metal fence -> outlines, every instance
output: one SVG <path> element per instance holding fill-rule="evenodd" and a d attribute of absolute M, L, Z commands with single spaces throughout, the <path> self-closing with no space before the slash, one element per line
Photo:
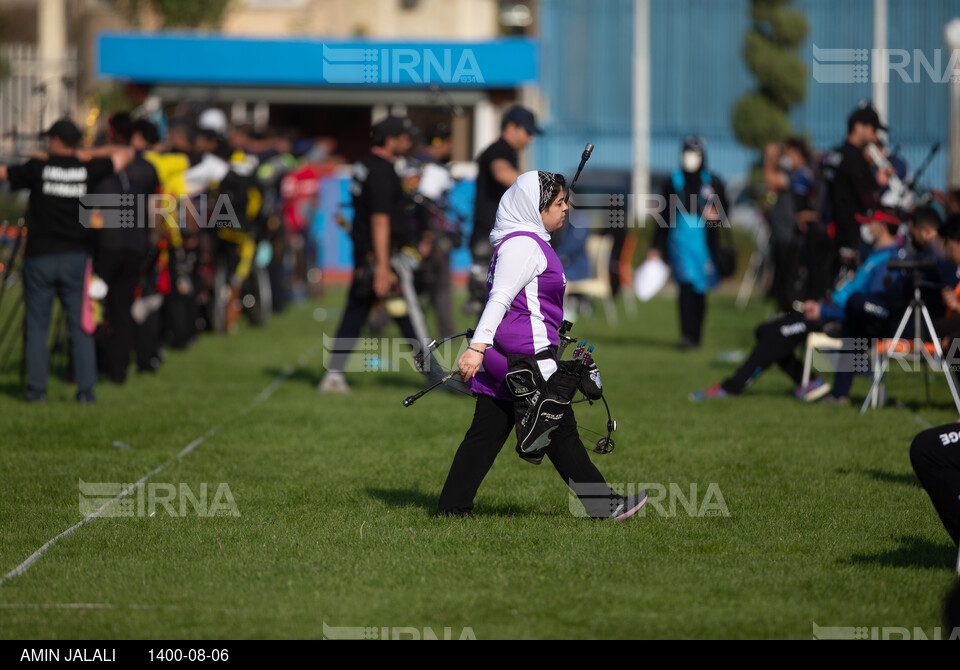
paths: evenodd
<path fill-rule="evenodd" d="M 37 46 L 32 44 L 0 44 L 0 61 L 3 65 L 4 76 L 0 80 L 0 154 L 7 156 L 19 156 L 36 147 L 36 135 L 57 119 L 72 112 L 77 106 L 76 84 L 78 69 L 78 55 L 75 47 L 69 47 L 63 61 L 45 62 L 39 55 Z"/>

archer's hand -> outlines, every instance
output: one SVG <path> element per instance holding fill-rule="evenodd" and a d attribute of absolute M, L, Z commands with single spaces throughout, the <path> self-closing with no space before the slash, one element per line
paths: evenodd
<path fill-rule="evenodd" d="M 804 319 L 814 321 L 819 320 L 821 311 L 819 302 L 809 300 L 804 303 Z"/>
<path fill-rule="evenodd" d="M 392 273 L 389 265 L 383 264 L 378 264 L 375 269 L 373 285 L 374 291 L 377 297 L 381 299 L 385 298 L 389 293 L 392 281 Z"/>
<path fill-rule="evenodd" d="M 458 361 L 458 369 L 460 374 L 464 381 L 468 381 L 473 377 L 479 369 L 483 361 L 484 355 L 472 349 L 467 349 Z M 486 346 L 482 344 L 473 344 L 472 347 L 476 349 L 485 350 Z"/>
<path fill-rule="evenodd" d="M 946 307 L 954 311 L 960 311 L 960 299 L 956 296 L 955 289 L 948 287 L 942 288 L 942 295 L 943 301 Z"/>

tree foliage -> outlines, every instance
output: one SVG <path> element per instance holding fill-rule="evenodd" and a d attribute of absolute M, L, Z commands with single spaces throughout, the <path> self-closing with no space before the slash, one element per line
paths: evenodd
<path fill-rule="evenodd" d="M 793 133 L 787 114 L 789 108 L 804 101 L 806 93 L 807 68 L 796 52 L 806 38 L 809 28 L 806 18 L 801 12 L 788 9 L 791 0 L 751 0 L 751 15 L 754 25 L 744 38 L 744 60 L 759 84 L 758 89 L 742 97 L 734 107 L 732 121 L 735 134 L 742 144 L 759 149 L 769 142 L 783 141 Z"/>
<path fill-rule="evenodd" d="M 110 0 L 111 3 L 125 11 L 133 24 L 139 26 L 141 12 L 148 6 L 154 10 L 162 19 L 164 28 L 190 28 L 215 27 L 219 25 L 231 0 Z"/>

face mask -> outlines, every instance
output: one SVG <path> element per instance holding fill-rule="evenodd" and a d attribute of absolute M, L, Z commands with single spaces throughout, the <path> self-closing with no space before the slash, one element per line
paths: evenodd
<path fill-rule="evenodd" d="M 684 151 L 682 155 L 682 163 L 684 172 L 691 173 L 699 171 L 702 165 L 702 157 L 699 153 L 692 151 Z"/>
<path fill-rule="evenodd" d="M 779 159 L 778 164 L 781 169 L 785 171 L 793 171 L 794 167 L 792 159 L 788 156 L 783 156 Z"/>
<path fill-rule="evenodd" d="M 876 236 L 869 225 L 864 225 L 860 227 L 861 239 L 867 244 L 872 246 L 876 240 Z"/>

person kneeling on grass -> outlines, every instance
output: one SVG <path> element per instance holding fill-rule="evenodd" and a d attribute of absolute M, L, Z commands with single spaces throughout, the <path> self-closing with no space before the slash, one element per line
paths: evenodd
<path fill-rule="evenodd" d="M 863 265 L 851 279 L 840 286 L 834 293 L 830 302 L 805 301 L 802 314 L 792 314 L 761 325 L 755 331 L 757 343 L 747 359 L 732 376 L 708 390 L 691 393 L 689 399 L 694 402 L 740 394 L 771 366 L 777 364 L 796 383 L 795 398 L 805 402 L 815 402 L 830 393 L 831 386 L 819 376 L 802 386 L 803 364 L 796 355 L 796 348 L 804 343 L 809 333 L 822 331 L 827 322 L 845 321 L 849 312 L 871 311 L 875 304 L 888 304 L 890 295 L 900 296 L 901 290 L 900 284 L 890 284 L 887 264 L 896 254 L 899 247 L 886 219 L 871 215 L 863 218 L 861 228 L 863 240 L 873 245 L 873 250 Z M 831 402 L 843 404 L 843 400 Z"/>
<path fill-rule="evenodd" d="M 910 458 L 912 466 L 923 487 L 928 494 L 947 532 L 954 543 L 960 545 L 960 423 L 952 423 L 920 432 L 914 439 L 910 448 Z M 960 555 L 956 568 L 960 571 Z"/>
<path fill-rule="evenodd" d="M 474 419 L 456 453 L 439 500 L 436 516 L 472 517 L 473 501 L 483 480 L 516 424 L 514 399 L 506 379 L 510 360 L 530 358 L 548 384 L 554 376 L 562 379 L 556 356 L 566 280 L 559 258 L 549 243 L 551 233 L 562 227 L 568 208 L 564 195 L 565 180 L 561 174 L 533 171 L 522 174 L 501 198 L 490 240 L 494 252 L 487 278 L 487 300 L 470 346 L 458 361 L 458 370 L 477 397 Z M 625 497 L 613 492 L 589 457 L 579 437 L 572 404 L 566 404 L 560 412 L 561 416 L 540 456 L 546 456 L 583 505 L 588 517 L 621 521 L 635 514 L 647 502 L 647 490 Z"/>

